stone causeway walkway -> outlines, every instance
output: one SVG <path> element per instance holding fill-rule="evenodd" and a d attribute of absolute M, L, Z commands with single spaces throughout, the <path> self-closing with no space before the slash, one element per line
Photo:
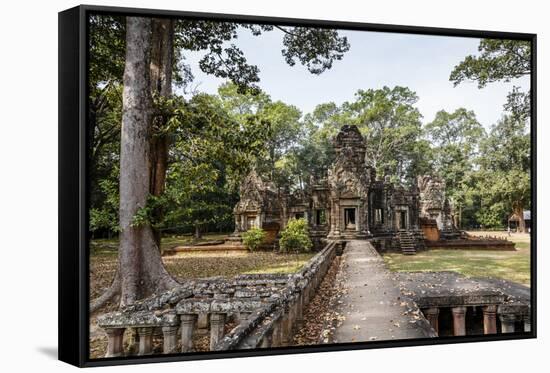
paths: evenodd
<path fill-rule="evenodd" d="M 333 338 L 333 343 L 358 342 L 434 337 L 433 331 L 414 302 L 401 293 L 398 283 L 394 278 L 382 259 L 370 242 L 363 240 L 351 240 L 347 244 L 342 257 L 341 276 L 340 280 L 344 285 L 343 294 L 339 301 L 339 312 L 341 316 L 341 324 L 336 328 Z"/>

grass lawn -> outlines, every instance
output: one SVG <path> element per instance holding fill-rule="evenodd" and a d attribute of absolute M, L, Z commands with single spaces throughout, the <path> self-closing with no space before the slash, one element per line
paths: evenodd
<path fill-rule="evenodd" d="M 301 254 L 282 254 L 269 251 L 245 252 L 198 252 L 180 253 L 162 258 L 169 272 L 178 280 L 194 278 L 217 276 L 230 277 L 240 274 L 263 273 L 290 273 L 298 271 L 315 254 L 311 253 Z M 110 284 L 116 270 L 118 241 L 114 240 L 95 240 L 91 242 L 90 269 L 90 293 L 92 300 L 100 295 Z M 161 240 L 163 248 L 193 243 L 192 237 L 186 236 L 166 237 Z M 213 235 L 206 235 L 202 240 L 217 240 L 227 236 L 227 234 L 217 234 Z"/>
<path fill-rule="evenodd" d="M 513 233 L 509 239 L 516 243 L 516 251 L 459 250 L 455 249 L 436 249 L 424 251 L 412 256 L 408 256 L 397 253 L 389 253 L 382 255 L 391 271 L 420 271 L 424 272 L 435 271 L 454 271 L 470 277 L 494 277 L 514 281 L 529 286 L 530 282 L 530 238 L 528 234 Z M 467 232 L 473 235 L 507 237 L 507 232 Z"/>

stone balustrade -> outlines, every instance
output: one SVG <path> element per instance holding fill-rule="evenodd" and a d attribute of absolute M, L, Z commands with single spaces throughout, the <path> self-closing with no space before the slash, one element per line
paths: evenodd
<path fill-rule="evenodd" d="M 152 311 L 114 312 L 101 315 L 98 319 L 98 323 L 106 332 L 108 339 L 108 343 L 107 352 L 105 357 L 115 357 L 123 355 L 123 339 L 124 333 L 127 328 L 132 328 L 136 330 L 139 337 L 139 344 L 138 355 L 146 355 L 152 353 L 152 338 L 154 330 L 161 328 L 164 338 L 164 351 L 173 352 L 177 343 L 173 337 L 176 333 L 179 326 L 179 321 L 177 315 L 171 310 L 166 311 Z"/>
<path fill-rule="evenodd" d="M 438 334 L 441 327 L 440 322 L 440 314 L 442 309 L 449 308 L 452 315 L 452 335 L 457 336 L 463 336 L 468 334 L 467 315 L 471 312 L 475 312 L 474 307 L 480 307 L 483 315 L 482 322 L 483 330 L 483 334 L 513 333 L 516 332 L 531 332 L 531 322 L 530 309 L 528 305 L 516 305 L 512 306 L 505 304 L 492 304 L 480 306 L 467 305 L 448 307 L 433 307 L 421 309 L 432 327 Z M 498 319 L 501 323 L 496 323 Z"/>
<path fill-rule="evenodd" d="M 420 308 L 434 330 L 440 335 L 449 335 L 460 336 L 470 334 L 492 334 L 530 331 L 530 289 L 523 285 L 502 279 L 488 278 L 476 278 L 466 277 L 454 272 L 438 272 L 412 273 L 398 274 L 399 283 L 403 293 L 411 296 Z"/>
<path fill-rule="evenodd" d="M 209 328 L 210 350 L 223 350 L 288 346 L 291 342 L 294 331 L 302 321 L 304 308 L 309 302 L 327 271 L 335 255 L 339 244 L 332 242 L 308 261 L 300 271 L 294 274 L 284 275 L 263 274 L 255 275 L 242 275 L 229 279 L 224 279 L 219 277 L 187 281 L 179 287 L 137 303 L 120 311 L 103 314 L 98 317 L 98 324 L 106 333 L 108 340 L 106 357 L 114 357 L 128 355 L 137 350 L 137 355 L 145 355 L 153 353 L 153 338 L 162 338 L 163 351 L 164 354 L 194 351 L 193 338 L 198 329 L 204 327 Z M 137 333 L 137 347 L 124 350 L 125 330 L 130 329 Z M 225 335 L 226 327 L 231 323 L 237 325 Z"/>

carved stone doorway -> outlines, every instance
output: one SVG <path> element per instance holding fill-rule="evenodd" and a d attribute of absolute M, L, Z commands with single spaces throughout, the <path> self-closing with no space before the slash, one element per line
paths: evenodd
<path fill-rule="evenodd" d="M 251 229 L 252 228 L 256 227 L 256 216 L 248 216 L 247 219 L 247 230 Z"/>
<path fill-rule="evenodd" d="M 397 214 L 397 229 L 399 230 L 404 229 L 408 229 L 407 218 L 407 211 L 398 211 Z"/>
<path fill-rule="evenodd" d="M 344 211 L 344 217 L 345 229 L 348 230 L 355 230 L 356 228 L 356 209 L 354 208 L 345 208 Z"/>

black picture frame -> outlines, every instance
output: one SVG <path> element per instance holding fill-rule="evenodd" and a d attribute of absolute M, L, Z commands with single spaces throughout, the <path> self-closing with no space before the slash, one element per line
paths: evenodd
<path fill-rule="evenodd" d="M 377 24 L 350 22 L 253 16 L 162 10 L 82 5 L 60 12 L 58 20 L 59 92 L 58 104 L 59 120 L 59 249 L 58 253 L 59 271 L 59 360 L 81 367 L 241 357 L 381 348 L 536 338 L 537 333 L 536 234 L 537 230 L 536 157 L 537 89 L 537 34 L 490 31 Z M 87 18 L 90 13 L 96 13 L 187 18 L 300 26 L 318 26 L 341 29 L 413 34 L 483 38 L 499 38 L 530 41 L 532 47 L 531 100 L 531 182 L 532 204 L 531 279 L 531 306 L 532 328 L 530 332 L 482 336 L 446 337 L 392 341 L 378 341 L 258 350 L 177 354 L 96 359 L 88 359 L 88 319 L 89 315 L 88 258 L 89 251 L 88 214 L 89 197 L 87 193 L 89 184 L 87 150 L 88 143 L 87 126 L 87 83 L 88 41 Z"/>

